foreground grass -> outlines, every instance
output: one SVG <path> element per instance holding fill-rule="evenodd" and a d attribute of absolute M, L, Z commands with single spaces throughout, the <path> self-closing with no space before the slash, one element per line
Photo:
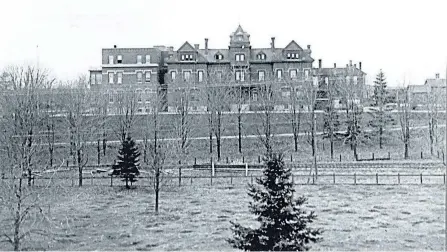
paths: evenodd
<path fill-rule="evenodd" d="M 159 216 L 153 212 L 153 192 L 144 187 L 128 191 L 119 188 L 101 187 L 66 188 L 54 187 L 45 199 L 44 206 L 48 205 L 49 217 L 52 221 L 52 226 L 46 227 L 53 232 L 44 242 L 38 238 L 31 239 L 24 244 L 24 249 L 81 250 L 232 250 L 224 240 L 231 235 L 229 221 L 232 220 L 248 224 L 252 223 L 253 219 L 247 208 L 249 200 L 245 186 L 227 187 L 210 187 L 202 186 L 194 186 L 165 188 L 161 195 L 161 206 Z M 444 186 L 375 186 L 321 185 L 319 186 L 296 186 L 297 194 L 309 197 L 307 208 L 316 211 L 318 219 L 315 225 L 324 229 L 323 241 L 312 248 L 318 250 L 356 250 L 360 249 L 381 250 L 442 250 L 444 242 Z M 5 244 L 1 244 L 0 249 L 12 249 Z"/>

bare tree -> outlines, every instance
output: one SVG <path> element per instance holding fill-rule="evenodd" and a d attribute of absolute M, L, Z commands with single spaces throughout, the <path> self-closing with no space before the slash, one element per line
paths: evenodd
<path fill-rule="evenodd" d="M 332 160 L 334 157 L 334 143 L 338 136 L 337 132 L 339 128 L 339 119 L 337 109 L 336 111 L 334 102 L 336 93 L 336 82 L 328 77 L 326 77 L 320 81 L 320 87 L 323 86 L 326 92 L 327 98 L 327 103 L 324 107 L 324 137 L 328 138 L 330 143 L 330 154 Z"/>
<path fill-rule="evenodd" d="M 79 186 L 82 186 L 82 175 L 84 167 L 87 165 L 89 159 L 89 155 L 87 142 L 95 139 L 95 135 L 99 132 L 103 125 L 104 121 L 100 114 L 96 114 L 97 108 L 95 101 L 97 101 L 95 94 L 88 89 L 87 80 L 83 75 L 76 80 L 68 83 L 65 87 L 61 87 L 60 90 L 65 102 L 64 111 L 65 109 L 65 117 L 70 133 L 70 154 L 73 158 L 73 162 L 78 170 L 78 176 Z"/>
<path fill-rule="evenodd" d="M 261 121 L 261 128 L 257 127 L 257 134 L 260 141 L 266 150 L 266 155 L 269 156 L 273 153 L 274 145 L 274 132 L 272 123 L 274 110 L 278 94 L 276 90 L 274 90 L 274 82 L 276 81 L 274 76 L 270 76 L 270 78 L 266 81 L 258 86 L 254 92 L 256 92 L 257 100 L 255 111 L 257 116 Z"/>
<path fill-rule="evenodd" d="M 410 135 L 410 121 L 411 107 L 409 101 L 409 95 L 408 88 L 406 87 L 401 89 L 401 93 L 398 98 L 397 100 L 398 104 L 398 109 L 399 119 L 401 127 L 401 139 L 404 145 L 404 159 L 408 159 L 409 157 Z"/>
<path fill-rule="evenodd" d="M 3 116 L 1 120 L 2 130 L 1 134 L 2 146 L 1 144 L 3 168 L 0 184 L 0 215 L 7 218 L 5 223 L 0 232 L 0 242 L 9 242 L 15 251 L 21 250 L 22 241 L 32 234 L 46 235 L 41 225 L 46 219 L 40 204 L 39 190 L 31 186 L 38 160 L 34 157 L 41 149 L 41 139 L 37 138 L 36 131 L 42 124 L 43 118 L 41 111 L 41 89 L 50 84 L 52 80 L 48 79 L 48 72 L 34 67 L 10 67 L 6 69 L 4 75 L 8 80 L 0 101 Z M 25 185 L 24 179 L 28 179 L 28 186 Z"/>
<path fill-rule="evenodd" d="M 142 94 L 130 89 L 119 90 L 117 94 L 116 104 L 117 114 L 118 121 L 117 122 L 116 133 L 120 140 L 123 141 L 130 135 L 133 129 L 135 122 L 135 117 L 137 110 L 137 104 L 138 100 Z"/>
<path fill-rule="evenodd" d="M 316 179 L 318 179 L 317 154 L 317 150 L 316 127 L 316 113 L 315 113 L 317 101 L 317 96 L 319 88 L 318 83 L 318 77 L 312 77 L 310 70 L 306 70 L 310 72 L 305 72 L 302 76 L 302 86 L 301 86 L 304 91 L 304 99 L 309 117 L 310 123 L 310 133 L 307 141 L 311 144 L 312 152 L 313 166 L 313 170 L 315 174 Z M 311 168 L 310 175 L 313 173 Z"/>

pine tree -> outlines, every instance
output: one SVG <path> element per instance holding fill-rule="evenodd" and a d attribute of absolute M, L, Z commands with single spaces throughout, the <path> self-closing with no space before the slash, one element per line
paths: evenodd
<path fill-rule="evenodd" d="M 381 68 L 379 72 L 376 76 L 376 80 L 374 82 L 374 88 L 373 101 L 375 106 L 379 106 L 385 104 L 388 100 L 388 94 L 386 89 L 387 85 L 386 78 L 384 73 Z"/>
<path fill-rule="evenodd" d="M 379 137 L 379 147 L 382 148 L 385 136 L 384 129 L 390 124 L 394 123 L 392 117 L 389 112 L 385 111 L 384 105 L 389 101 L 389 96 L 386 89 L 387 85 L 385 75 L 381 69 L 380 72 L 376 75 L 376 79 L 374 82 L 374 93 L 373 97 L 374 105 L 378 107 L 378 111 L 372 112 L 372 119 L 369 123 L 369 126 L 378 129 L 372 133 Z"/>
<path fill-rule="evenodd" d="M 302 209 L 302 205 L 306 203 L 307 199 L 305 197 L 293 198 L 294 191 L 291 179 L 291 170 L 284 168 L 283 154 L 273 154 L 265 160 L 267 167 L 263 172 L 263 176 L 255 181 L 258 185 L 250 184 L 248 195 L 254 199 L 249 206 L 250 212 L 257 216 L 257 221 L 261 223 L 260 228 L 254 229 L 248 227 L 244 227 L 237 223 L 231 222 L 233 234 L 233 238 L 226 240 L 235 248 L 252 251 L 302 251 L 310 249 L 308 243 L 320 241 L 321 229 L 315 229 L 308 227 L 308 224 L 313 222 L 316 217 L 313 211 L 307 212 Z"/>
<path fill-rule="evenodd" d="M 117 164 L 113 165 L 113 171 L 112 175 L 116 175 L 121 177 L 126 183 L 126 189 L 130 189 L 128 182 L 130 181 L 132 183 L 137 181 L 136 176 L 140 175 L 139 174 L 139 158 L 140 154 L 137 147 L 135 142 L 134 142 L 129 135 L 122 143 L 122 145 L 118 153 L 118 160 Z"/>

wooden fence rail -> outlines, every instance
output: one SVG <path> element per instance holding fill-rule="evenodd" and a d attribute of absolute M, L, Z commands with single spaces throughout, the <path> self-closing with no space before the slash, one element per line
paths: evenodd
<path fill-rule="evenodd" d="M 358 185 L 387 185 L 424 184 L 437 185 L 446 183 L 446 174 L 425 174 L 421 173 L 417 174 L 381 174 L 377 173 L 363 174 L 356 173 L 348 174 L 327 173 L 316 176 L 313 174 L 293 174 L 291 179 L 295 185 L 327 185 L 331 184 Z M 258 178 L 260 178 L 260 174 L 239 174 L 217 175 L 210 174 L 193 176 L 189 175 L 182 175 L 181 170 L 178 175 L 165 175 L 161 177 L 162 183 L 171 186 L 200 185 L 228 185 L 253 183 Z M 76 176 L 52 177 L 36 177 L 33 178 L 33 185 L 45 185 L 76 186 L 78 181 Z M 91 183 L 84 183 L 85 186 L 123 186 L 122 178 L 111 176 L 84 176 L 83 180 Z M 139 176 L 136 186 L 150 186 L 155 177 L 152 176 Z M 6 177 L 1 180 L 5 181 L 11 179 Z"/>

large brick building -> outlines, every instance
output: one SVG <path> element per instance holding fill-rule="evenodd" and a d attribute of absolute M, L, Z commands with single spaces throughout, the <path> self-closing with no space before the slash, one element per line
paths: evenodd
<path fill-rule="evenodd" d="M 230 36 L 229 48 L 217 49 L 210 48 L 208 39 L 205 39 L 203 49 L 197 44 L 193 45 L 186 41 L 182 46 L 175 51 L 172 47 L 158 46 L 151 48 L 116 48 L 102 49 L 102 69 L 90 71 L 90 80 L 92 89 L 109 94 L 110 109 L 122 91 L 128 89 L 135 90 L 139 95 L 138 101 L 139 105 L 138 113 L 148 112 L 153 101 L 158 97 L 163 103 L 162 110 L 167 111 L 174 111 L 178 109 L 178 101 L 184 92 L 188 93 L 190 109 L 200 111 L 206 111 L 209 105 L 206 91 L 214 87 L 224 87 L 228 89 L 233 89 L 239 98 L 238 102 L 244 110 L 255 110 L 260 103 L 260 92 L 268 85 L 276 100 L 274 108 L 278 110 L 289 109 L 291 91 L 298 96 L 302 95 L 302 87 L 306 84 L 319 84 L 323 94 L 318 96 L 320 101 L 328 100 L 323 91 L 335 80 L 352 81 L 361 88 L 365 83 L 365 73 L 361 71 L 361 62 L 358 67 L 351 63 L 344 68 L 322 68 L 321 59 L 318 68 L 313 68 L 313 58 L 310 44 L 304 49 L 293 40 L 282 48 L 275 47 L 275 37 L 271 38 L 270 48 L 252 48 L 249 34 L 239 26 Z M 363 96 L 359 93 L 359 99 Z M 230 105 L 230 109 L 235 107 Z"/>

